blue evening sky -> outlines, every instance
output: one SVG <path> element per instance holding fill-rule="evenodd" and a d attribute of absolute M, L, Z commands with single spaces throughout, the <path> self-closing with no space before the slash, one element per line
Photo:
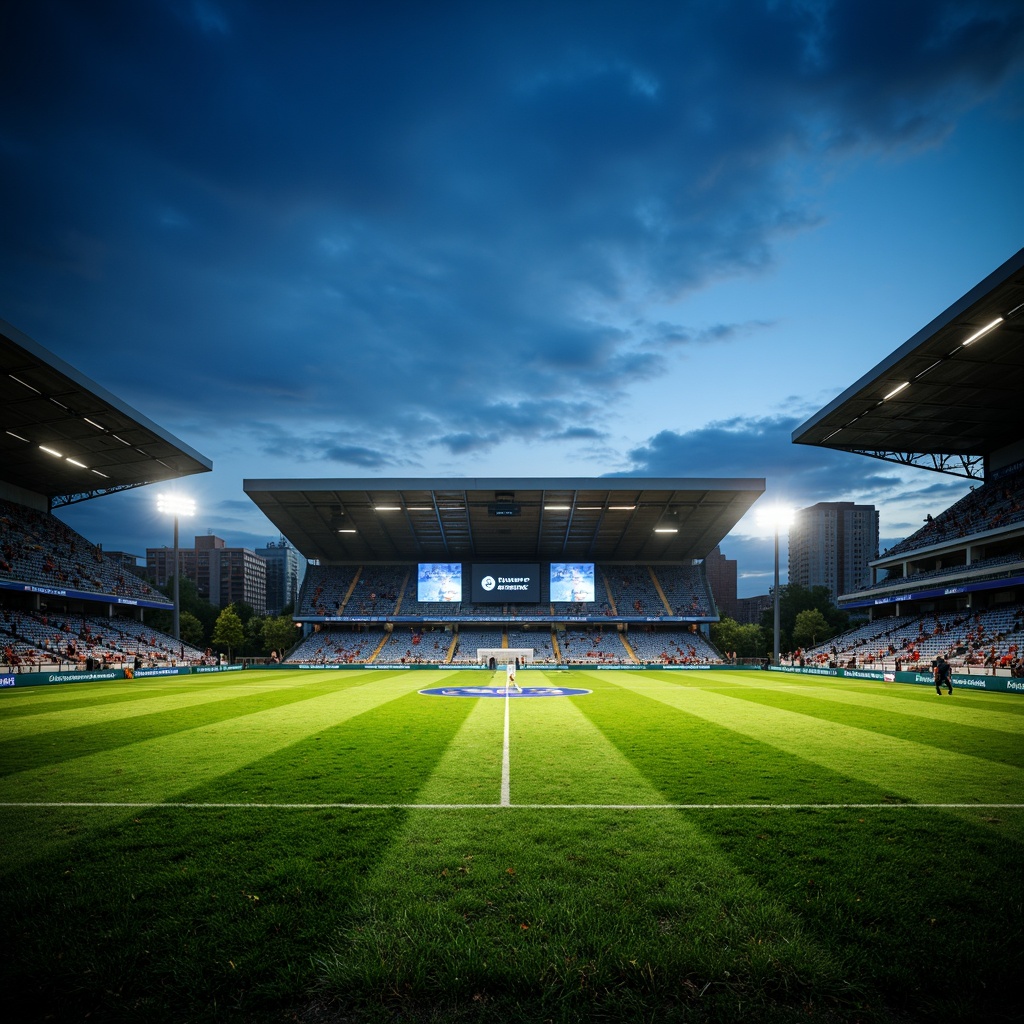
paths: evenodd
<path fill-rule="evenodd" d="M 214 472 L 181 483 L 199 504 L 194 533 L 214 532 L 234 545 L 261 546 L 277 534 L 241 491 L 244 477 L 765 476 L 768 502 L 858 501 L 879 507 L 884 547 L 965 492 L 965 480 L 791 444 L 790 432 L 1022 247 L 1024 236 L 1024 6 L 1014 0 L 792 0 L 680 3 L 261 3 L 244 0 L 38 0 L 4 7 L 0 135 L 0 316 L 213 460 Z M 170 542 L 151 486 L 63 509 L 60 516 L 103 546 L 137 552 Z M 773 549 L 749 514 L 721 545 L 739 563 L 741 596 L 767 591 Z"/>

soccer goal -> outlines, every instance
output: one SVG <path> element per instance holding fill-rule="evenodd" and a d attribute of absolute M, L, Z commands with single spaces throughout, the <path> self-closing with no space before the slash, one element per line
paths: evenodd
<path fill-rule="evenodd" d="M 534 663 L 534 648 L 477 648 L 477 663 L 495 667 L 511 663 L 521 666 Z"/>

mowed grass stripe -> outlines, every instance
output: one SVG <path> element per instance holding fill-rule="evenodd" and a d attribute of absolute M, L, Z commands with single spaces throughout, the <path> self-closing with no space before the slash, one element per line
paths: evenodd
<path fill-rule="evenodd" d="M 971 755 L 1024 769 L 1024 723 L 1018 723 L 1015 731 L 992 729 L 973 724 L 973 718 L 966 723 L 954 719 L 938 720 L 904 712 L 902 704 L 899 709 L 838 703 L 825 696 L 762 689 L 754 691 L 733 691 L 730 696 L 756 703 L 796 712 L 874 732 L 930 745 L 941 750 Z"/>
<path fill-rule="evenodd" d="M 259 803 L 412 804 L 425 779 L 429 777 L 473 707 L 473 701 L 445 701 L 428 708 L 426 699 L 416 693 L 406 693 L 385 703 L 362 711 L 339 723 L 318 731 L 264 757 L 257 758 L 228 773 L 221 774 L 180 795 L 182 801 L 200 803 L 233 802 Z"/>
<path fill-rule="evenodd" d="M 337 690 L 283 707 L 274 707 L 126 746 L 99 752 L 54 765 L 13 774 L 0 781 L 0 799 L 10 801 L 53 800 L 160 800 L 173 798 L 205 781 L 234 770 L 382 704 L 403 696 L 418 686 L 413 673 L 405 672 L 382 680 L 378 674 L 361 686 Z"/>
<path fill-rule="evenodd" d="M 460 729 L 450 741 L 443 755 L 428 777 L 424 778 L 416 796 L 416 802 L 422 804 L 497 804 L 500 799 L 505 701 L 497 698 L 450 698 L 430 696 L 420 698 L 428 714 L 440 717 L 446 713 L 446 704 L 469 709 Z"/>
<path fill-rule="evenodd" d="M 87 727 L 98 722 L 107 725 L 123 720 L 170 711 L 174 712 L 219 701 L 250 699 L 257 701 L 274 692 L 300 694 L 310 688 L 340 689 L 347 681 L 320 672 L 314 677 L 278 677 L 275 686 L 269 686 L 264 682 L 237 676 L 210 684 L 176 688 L 170 692 L 161 687 L 152 687 L 144 683 L 138 684 L 132 694 L 122 696 L 115 705 L 102 700 L 71 708 L 53 708 L 36 704 L 32 714 L 8 721 L 0 705 L 0 720 L 3 724 L 3 739 L 55 732 L 61 729 Z M 348 685 L 358 685 L 355 679 L 348 679 Z M 368 681 L 365 674 L 360 682 Z"/>
<path fill-rule="evenodd" d="M 1018 802 L 1024 792 L 1024 770 L 971 756 L 942 750 L 909 740 L 880 735 L 806 714 L 753 703 L 739 698 L 734 690 L 724 695 L 692 686 L 681 686 L 651 673 L 619 672 L 615 676 L 614 684 L 654 699 L 770 745 L 786 753 L 805 758 L 841 774 L 875 784 L 907 799 L 930 803 L 953 802 Z"/>
<path fill-rule="evenodd" d="M 938 700 L 933 687 L 889 683 L 865 684 L 860 680 L 854 687 L 839 679 L 824 680 L 812 685 L 792 682 L 793 677 L 771 674 L 772 685 L 749 684 L 750 692 L 803 695 L 835 704 L 860 708 L 872 708 L 940 722 L 1005 732 L 1020 736 L 1024 733 L 1024 717 L 1016 711 L 1018 706 L 1024 707 L 1024 702 L 1013 696 L 956 689 L 952 699 Z M 718 688 L 705 685 L 710 690 Z"/>
<path fill-rule="evenodd" d="M 595 692 L 591 699 L 580 699 L 579 708 L 670 804 L 746 804 L 756 800 L 775 804 L 850 803 L 880 804 L 893 799 L 894 794 L 871 781 L 820 764 L 792 752 L 783 752 L 765 739 L 741 733 L 679 707 L 670 707 L 653 697 L 619 687 L 604 675 L 594 682 Z"/>
<path fill-rule="evenodd" d="M 130 703 L 138 698 L 141 686 L 147 695 L 171 695 L 191 692 L 197 689 L 195 682 L 177 682 L 190 677 L 167 677 L 175 680 L 175 685 L 166 685 L 167 678 L 146 679 L 128 683 L 119 682 L 112 684 L 83 682 L 7 689 L 0 690 L 0 722 L 8 722 L 49 712 L 91 708 L 125 702 Z M 210 681 L 213 677 L 204 677 L 204 681 Z"/>
<path fill-rule="evenodd" d="M 626 812 L 592 811 L 573 814 L 496 810 L 411 813 L 363 883 L 345 928 L 324 940 L 323 985 L 343 1001 L 378 1003 L 399 991 L 413 1006 L 468 1005 L 485 992 L 493 1010 L 488 1020 L 515 1020 L 521 1000 L 531 1005 L 530 1020 L 652 1020 L 658 996 L 671 1002 L 684 978 L 707 982 L 736 975 L 756 991 L 763 984 L 794 983 L 811 965 L 816 983 L 841 986 L 848 965 L 832 960 L 781 901 L 766 895 L 683 815 L 668 811 L 637 815 Z M 602 1011 L 590 1016 L 596 1002 Z"/>
<path fill-rule="evenodd" d="M 131 709 L 120 703 L 116 712 L 109 706 L 89 711 L 74 712 L 59 712 L 56 717 L 45 715 L 4 726 L 0 743 L 0 775 L 57 762 L 233 718 L 272 707 L 281 707 L 337 690 L 336 683 L 325 681 L 300 687 L 292 686 L 254 692 L 242 686 L 152 699 L 141 697 Z"/>
<path fill-rule="evenodd" d="M 573 698 L 534 698 L 511 701 L 510 751 L 511 757 L 510 802 L 536 804 L 648 804 L 669 802 L 605 736 L 585 715 L 585 704 L 602 698 L 597 693 Z"/>

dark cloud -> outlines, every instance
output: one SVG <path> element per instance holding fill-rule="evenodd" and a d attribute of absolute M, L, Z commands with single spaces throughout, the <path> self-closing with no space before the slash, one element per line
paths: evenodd
<path fill-rule="evenodd" d="M 765 501 L 801 508 L 825 501 L 852 501 L 875 506 L 881 513 L 879 550 L 884 550 L 920 528 L 925 514 L 942 510 L 967 493 L 969 481 L 940 477 L 855 454 L 791 443 L 791 434 L 801 420 L 783 416 L 744 419 L 735 418 L 686 432 L 663 431 L 629 453 L 632 469 L 611 476 L 691 477 L 766 477 Z M 727 557 L 737 558 L 741 571 L 740 597 L 766 592 L 774 574 L 773 542 L 756 524 L 756 506 L 720 545 Z M 783 552 L 782 578 L 786 579 L 786 556 Z"/>
<path fill-rule="evenodd" d="M 819 222 L 811 181 L 843 154 L 930 144 L 1019 66 L 1024 19 L 1017 3 L 868 3 L 664 4 L 638 10 L 589 4 L 524 4 L 504 11 L 463 6 L 272 4 L 42 0 L 5 9 L 0 181 L 7 202 L 0 233 L 0 302 L 7 318 L 126 395 L 139 379 L 166 380 L 187 364 L 187 387 L 152 393 L 150 412 L 166 420 L 244 421 L 267 412 L 337 423 L 353 442 L 323 449 L 325 458 L 373 469 L 390 458 L 370 437 L 385 411 L 395 440 L 416 440 L 429 422 L 431 443 L 453 452 L 598 428 L 609 398 L 666 371 L 663 347 L 729 342 L 750 327 L 602 322 L 591 313 L 636 293 L 668 299 L 713 280 L 769 266 L 781 238 Z M 484 376 L 517 393 L 557 399 L 571 380 L 576 401 L 555 403 L 541 424 L 482 393 Z M 648 458 L 666 461 L 653 441 Z"/>

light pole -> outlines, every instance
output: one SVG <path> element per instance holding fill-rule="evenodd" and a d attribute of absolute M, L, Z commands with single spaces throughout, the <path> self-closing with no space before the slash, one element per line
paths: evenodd
<path fill-rule="evenodd" d="M 778 505 L 761 510 L 758 515 L 758 520 L 761 525 L 772 529 L 774 533 L 774 584 L 773 595 L 774 603 L 773 664 L 778 666 L 780 659 L 780 639 L 781 627 L 780 604 L 780 576 L 779 537 L 780 529 L 789 527 L 793 517 L 792 509 Z"/>
<path fill-rule="evenodd" d="M 175 640 L 179 642 L 180 650 L 180 614 L 179 581 L 180 572 L 179 557 L 179 516 L 190 516 L 195 514 L 195 499 L 186 498 L 176 495 L 158 495 L 158 511 L 164 514 L 169 514 L 173 516 L 173 561 L 174 568 L 173 599 L 173 627 Z"/>

